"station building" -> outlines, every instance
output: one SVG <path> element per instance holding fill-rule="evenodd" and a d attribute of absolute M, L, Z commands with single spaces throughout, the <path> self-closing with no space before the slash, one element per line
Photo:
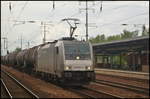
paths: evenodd
<path fill-rule="evenodd" d="M 141 37 L 133 38 L 117 41 L 110 42 L 104 43 L 99 43 L 93 44 L 94 58 L 95 67 L 98 68 L 116 69 L 119 70 L 137 71 L 142 72 L 149 72 L 149 36 L 143 36 Z"/>

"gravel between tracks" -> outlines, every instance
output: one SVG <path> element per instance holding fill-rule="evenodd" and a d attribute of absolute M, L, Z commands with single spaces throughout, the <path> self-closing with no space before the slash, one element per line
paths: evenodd
<path fill-rule="evenodd" d="M 82 96 L 76 93 L 68 91 L 55 85 L 44 81 L 37 78 L 33 77 L 29 75 L 16 70 L 11 67 L 2 66 L 1 64 L 1 69 L 5 70 L 6 71 L 7 71 L 13 75 L 21 82 L 26 86 L 31 89 L 32 89 L 33 92 L 37 94 L 41 99 L 41 97 L 44 98 L 83 98 Z"/>

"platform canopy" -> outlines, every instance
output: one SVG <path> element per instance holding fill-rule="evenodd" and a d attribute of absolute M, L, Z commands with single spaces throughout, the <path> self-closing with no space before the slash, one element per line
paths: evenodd
<path fill-rule="evenodd" d="M 93 46 L 94 54 L 103 54 L 107 55 L 108 53 L 108 55 L 112 54 L 110 55 L 115 54 L 119 54 L 125 52 L 136 52 L 145 51 L 149 51 L 149 36 L 143 36 L 141 37 L 133 38 L 122 40 L 110 42 L 102 43 L 98 43 L 92 44 Z"/>

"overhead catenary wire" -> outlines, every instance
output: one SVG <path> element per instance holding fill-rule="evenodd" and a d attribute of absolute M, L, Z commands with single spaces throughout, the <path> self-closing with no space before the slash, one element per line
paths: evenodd
<path fill-rule="evenodd" d="M 103 26 L 112 24 L 118 22 L 129 20 L 136 17 L 147 14 L 149 12 L 146 12 L 142 13 L 128 17 L 120 20 L 115 21 L 101 25 L 100 26 L 100 27 L 104 27 Z"/>
<path fill-rule="evenodd" d="M 25 8 L 28 3 L 28 2 L 27 0 L 21 9 L 20 12 L 16 18 L 18 21 L 20 17 Z M 16 23 L 15 21 L 14 25 Z"/>
<path fill-rule="evenodd" d="M 8 18 L 8 24 L 9 28 L 6 34 L 7 36 L 8 34 L 8 33 L 12 31 L 16 22 L 11 26 L 13 27 L 9 26 L 11 25 L 10 22 L 11 21 L 10 18 L 12 18 L 12 11 L 11 12 Z M 20 17 L 20 16 L 28 2 L 27 0 L 20 11 L 19 15 L 18 16 L 17 18 L 16 16 L 17 21 Z M 12 3 L 10 3 L 9 2 L 9 10 L 13 10 L 12 9 Z M 11 4 L 11 8 L 10 5 L 10 4 Z"/>
<path fill-rule="evenodd" d="M 50 18 L 48 17 L 53 17 L 55 12 L 57 12 L 55 11 L 61 7 L 66 5 L 66 3 L 65 3 L 61 5 L 56 7 L 56 2 L 53 2 L 54 0 L 52 1 L 53 3 L 54 5 L 53 6 L 55 9 L 50 10 L 53 11 L 49 14 L 48 15 L 47 17 L 46 15 L 46 19 Z M 56 8 L 57 8 L 57 9 L 56 10 Z"/>
<path fill-rule="evenodd" d="M 10 24 L 10 18 L 12 18 L 12 3 L 10 2 L 8 2 L 8 8 L 10 12 L 10 13 L 8 17 L 8 21 L 7 19 L 8 23 L 8 26 L 9 28 L 6 34 L 6 37 L 11 30 L 12 30 Z"/>
<path fill-rule="evenodd" d="M 122 5 L 117 7 L 116 7 L 108 9 L 108 10 L 112 10 L 113 11 L 124 7 L 128 7 L 128 5 Z M 70 16 L 72 17 L 80 14 L 82 13 L 77 12 L 79 13 L 76 13 Z M 98 3 L 100 4 L 101 3 L 102 5 L 102 2 Z M 59 23 L 61 23 L 60 21 Z M 97 5 L 97 4 L 96 3 L 96 5 Z M 106 8 L 106 10 L 107 10 L 107 9 Z M 120 21 L 120 20 L 119 19 L 119 21 Z"/>
<path fill-rule="evenodd" d="M 70 16 L 71 17 L 81 14 L 79 11 L 78 13 L 76 13 Z M 101 2 L 98 3 L 94 5 L 95 6 L 101 3 Z M 93 6 L 92 4 L 90 7 L 89 5 L 89 8 Z"/>
<path fill-rule="evenodd" d="M 122 6 L 121 6 L 108 9 L 104 10 L 106 11 L 111 9 L 112 11 L 125 7 L 129 7 L 126 5 Z M 72 15 L 71 16 L 71 17 L 76 16 L 82 13 L 77 12 L 79 13 L 76 13 Z M 95 5 L 95 6 L 99 4 L 101 4 L 101 2 L 100 2 L 96 4 Z M 90 7 L 92 7 L 91 5 Z"/>
<path fill-rule="evenodd" d="M 48 15 L 46 19 L 49 17 L 50 17 L 54 16 L 54 12 L 53 12 L 49 15 Z M 79 13 L 76 13 L 70 16 L 71 17 L 75 16 L 79 14 L 82 14 L 78 12 Z M 61 5 L 56 8 L 59 8 L 63 6 L 67 4 L 65 3 Z M 59 24 L 63 22 L 60 21 L 56 24 Z M 98 3 L 98 4 L 94 4 L 96 5 L 100 4 L 101 2 Z M 93 6 L 88 6 L 91 7 Z M 56 12 L 56 11 L 55 10 L 55 12 Z"/>
<path fill-rule="evenodd" d="M 71 17 L 73 17 L 82 13 L 79 12 L 77 13 L 76 13 L 70 16 Z M 58 24 L 62 23 L 62 21 L 60 21 L 56 24 Z M 93 5 L 97 5 L 101 3 L 100 1 L 99 3 Z M 89 6 L 89 8 L 91 7 L 93 6 Z"/>
<path fill-rule="evenodd" d="M 136 17 L 147 14 L 149 12 L 146 12 L 142 13 L 132 16 L 119 20 L 111 22 L 98 26 L 99 27 L 101 28 L 102 27 L 107 26 L 105 25 L 110 25 L 116 23 L 119 25 L 123 25 L 122 24 L 118 24 L 117 22 L 121 22 L 124 21 L 129 20 Z M 96 29 L 94 32 L 97 31 Z M 98 29 L 99 29 L 99 28 L 98 28 Z"/>
<path fill-rule="evenodd" d="M 148 12 L 144 12 L 144 13 L 137 14 L 132 16 L 127 17 L 123 19 L 111 22 L 107 23 L 104 24 L 99 26 L 100 27 L 102 27 L 106 25 L 110 25 L 115 23 L 124 21 L 129 20 L 133 18 L 138 17 L 142 15 L 148 14 Z"/>
<path fill-rule="evenodd" d="M 37 38 L 38 34 L 37 36 L 38 27 L 37 29 L 30 33 L 34 35 L 30 35 L 31 38 L 28 39 L 29 42 L 35 42 L 33 39 L 34 36 L 34 39 Z M 17 41 L 19 45 L 21 43 L 17 40 L 19 39 L 16 40 L 8 45 L 10 46 L 8 47 L 14 46 L 15 43 L 16 45 Z M 25 42 L 27 42 L 26 40 Z M 24 42 L 23 41 L 23 43 L 24 43 Z"/>
<path fill-rule="evenodd" d="M 127 5 L 123 5 L 125 6 L 122 6 L 111 8 L 112 12 L 113 11 L 120 8 L 127 7 Z M 81 13 L 78 12 L 78 13 L 73 14 L 71 17 L 81 14 Z M 96 4 L 94 5 L 102 4 L 102 1 Z M 105 10 L 109 10 L 111 9 L 107 9 Z M 90 7 L 92 7 L 91 5 Z"/>
<path fill-rule="evenodd" d="M 19 14 L 17 18 L 18 19 L 19 19 L 22 13 L 26 6 L 28 2 L 27 0 L 21 9 Z"/>

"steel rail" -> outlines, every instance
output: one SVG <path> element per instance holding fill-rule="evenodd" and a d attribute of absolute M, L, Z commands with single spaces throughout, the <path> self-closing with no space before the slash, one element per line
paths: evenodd
<path fill-rule="evenodd" d="M 87 97 L 90 98 L 98 98 L 93 95 L 91 95 L 83 91 L 76 89 L 70 88 L 67 90 L 73 91 L 71 92 L 75 92 L 81 95 L 86 96 L 87 99 Z"/>
<path fill-rule="evenodd" d="M 149 73 L 137 72 L 126 71 L 120 70 L 114 70 L 100 69 L 95 69 L 96 74 L 100 75 L 98 74 L 103 75 L 110 75 L 111 73 L 111 76 L 123 77 L 132 79 L 143 80 L 149 80 Z M 103 73 L 106 72 L 108 73 Z M 122 75 L 119 75 L 120 74 Z M 143 78 L 144 77 L 146 78 Z"/>
<path fill-rule="evenodd" d="M 30 94 L 36 98 L 38 99 L 39 97 L 29 89 L 26 87 L 15 78 L 6 72 L 7 71 L 2 70 L 2 72 L 3 72 L 7 75 L 18 84 Z"/>
<path fill-rule="evenodd" d="M 102 91 L 93 89 L 94 88 L 90 88 L 86 86 L 83 86 L 84 89 L 87 89 L 97 93 L 103 94 L 107 96 L 110 96 L 112 98 L 124 98 L 124 97 L 117 95 L 112 94 L 107 92 Z"/>
<path fill-rule="evenodd" d="M 80 90 L 79 88 L 70 88 L 68 89 L 72 91 L 80 94 L 88 97 L 89 98 L 100 98 L 104 97 L 105 98 L 109 97 L 110 98 L 125 98 L 120 96 L 119 96 L 111 94 L 112 93 L 108 93 L 103 91 L 96 90 L 85 86 L 80 86 Z M 86 90 L 89 91 L 93 92 L 101 96 L 103 97 L 101 97 L 99 97 L 90 93 L 87 93 Z M 106 95 L 106 97 L 105 97 L 102 95 Z M 84 93 L 84 91 L 85 91 L 85 92 Z"/>
<path fill-rule="evenodd" d="M 143 93 L 147 95 L 148 93 L 149 95 L 149 89 L 145 88 L 143 88 L 135 86 L 130 85 L 126 84 L 128 85 L 124 84 L 115 82 L 113 82 L 102 80 L 96 80 L 95 83 L 106 85 L 107 85 L 111 86 L 125 89 L 138 92 L 141 93 Z"/>
<path fill-rule="evenodd" d="M 103 69 L 95 68 L 95 71 L 100 71 L 113 72 L 118 73 L 131 74 L 141 75 L 148 76 L 149 74 L 150 73 L 140 72 L 131 71 L 117 70 L 107 69 Z"/>
<path fill-rule="evenodd" d="M 6 85 L 3 80 L 4 79 L 1 79 L 2 85 L 3 85 L 5 89 L 8 94 L 8 96 L 12 99 L 12 96 Z"/>

